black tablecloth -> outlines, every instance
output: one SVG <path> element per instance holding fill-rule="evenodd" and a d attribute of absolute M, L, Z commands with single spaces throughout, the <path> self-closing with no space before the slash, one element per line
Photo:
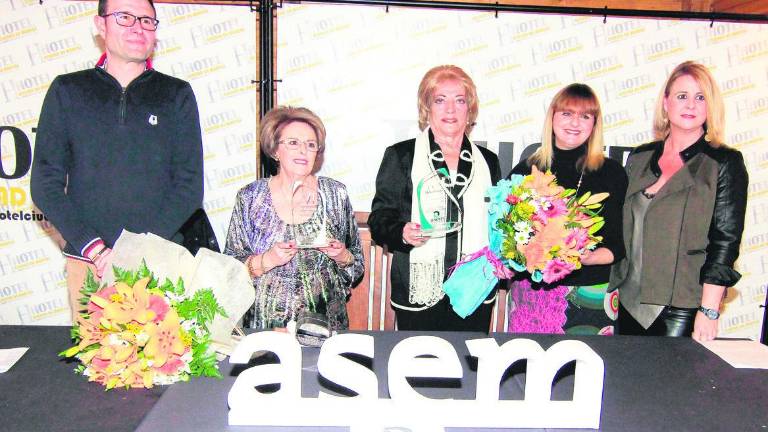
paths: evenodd
<path fill-rule="evenodd" d="M 71 372 L 76 364 L 56 357 L 56 353 L 70 346 L 68 327 L 0 326 L 0 349 L 29 345 L 30 349 L 10 371 L 0 375 L 0 430 L 19 431 L 79 431 L 96 430 L 113 432 L 138 430 L 143 431 L 182 430 L 186 431 L 263 430 L 263 429 L 227 426 L 227 394 L 236 376 L 227 360 L 220 365 L 225 379 L 194 379 L 189 382 L 146 390 L 113 390 L 105 393 L 103 387 Z M 584 341 L 602 357 L 605 363 L 605 380 L 601 420 L 601 431 L 735 431 L 768 430 L 768 371 L 733 368 L 697 343 L 685 338 L 596 337 L 568 337 Z M 474 395 L 475 365 L 464 344 L 465 340 L 483 336 L 469 333 L 437 334 L 454 345 L 465 368 L 465 375 L 459 384 L 449 387 L 420 387 L 419 391 L 429 396 L 470 398 Z M 393 346 L 403 339 L 421 333 L 395 332 L 391 333 L 374 333 L 376 358 L 372 366 L 379 380 L 380 397 L 386 397 L 386 362 Z M 322 386 L 315 371 L 318 349 L 303 349 L 302 393 L 304 397 L 316 396 Z M 525 381 L 522 366 L 510 370 L 501 390 L 502 398 L 521 399 Z M 572 375 L 564 374 L 554 385 L 553 399 L 567 399 L 572 391 Z M 546 348 L 567 337 L 545 335 L 526 335 Z M 520 335 L 495 334 L 495 338 L 502 342 Z"/>

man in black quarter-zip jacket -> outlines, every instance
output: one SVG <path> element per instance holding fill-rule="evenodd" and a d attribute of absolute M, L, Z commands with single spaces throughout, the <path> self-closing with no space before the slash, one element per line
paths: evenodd
<path fill-rule="evenodd" d="M 32 199 L 64 237 L 68 290 L 74 319 L 79 309 L 79 291 L 89 267 L 100 277 L 109 268 L 111 248 L 123 229 L 141 233 L 148 232 L 179 242 L 179 228 L 203 202 L 203 164 L 201 135 L 197 105 L 193 91 L 188 82 L 154 71 L 149 58 L 155 46 L 156 12 L 151 0 L 100 0 L 94 23 L 107 48 L 95 68 L 58 76 L 52 83 L 45 98 L 39 119 L 31 178 Z"/>

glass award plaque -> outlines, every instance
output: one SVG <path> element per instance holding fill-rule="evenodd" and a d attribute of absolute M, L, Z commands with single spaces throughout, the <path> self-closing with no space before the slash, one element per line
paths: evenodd
<path fill-rule="evenodd" d="M 462 214 L 458 201 L 449 193 L 448 188 L 451 184 L 450 173 L 444 168 L 440 168 L 418 182 L 416 189 L 419 217 L 419 221 L 423 235 L 427 237 L 442 237 L 449 233 L 459 231 L 461 227 Z"/>
<path fill-rule="evenodd" d="M 327 217 L 321 196 L 316 186 L 310 186 L 298 181 L 294 183 L 291 203 L 292 220 L 291 222 L 295 240 L 298 248 L 318 248 L 328 246 L 329 242 L 327 236 Z"/>

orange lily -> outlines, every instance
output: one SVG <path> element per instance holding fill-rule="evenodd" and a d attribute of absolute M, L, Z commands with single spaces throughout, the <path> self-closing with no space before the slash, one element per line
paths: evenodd
<path fill-rule="evenodd" d="M 154 361 L 153 367 L 162 367 L 172 354 L 181 355 L 185 352 L 185 346 L 181 338 L 181 332 L 180 321 L 177 313 L 174 309 L 170 309 L 166 315 L 164 320 L 157 324 L 153 322 L 147 324 L 145 331 L 149 338 L 143 352 L 146 356 Z"/>

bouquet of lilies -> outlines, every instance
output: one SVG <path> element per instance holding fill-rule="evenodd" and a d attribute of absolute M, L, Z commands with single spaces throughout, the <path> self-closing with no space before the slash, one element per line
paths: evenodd
<path fill-rule="evenodd" d="M 587 192 L 577 197 L 577 190 L 563 188 L 557 184 L 555 176 L 548 171 L 542 172 L 532 165 L 532 173 L 526 176 L 514 175 L 508 182 L 505 201 L 510 205 L 503 217 L 498 220 L 497 227 L 502 233 L 501 256 L 514 271 L 529 271 L 533 282 L 555 283 L 581 267 L 580 258 L 589 250 L 593 250 L 603 238 L 594 234 L 604 225 L 604 219 L 599 214 L 603 201 L 608 197 L 608 193 L 591 194 Z"/>
<path fill-rule="evenodd" d="M 81 302 L 87 308 L 77 319 L 72 330 L 72 337 L 76 345 L 59 354 L 66 357 L 76 357 L 81 363 L 75 371 L 105 386 L 107 390 L 117 387 L 147 388 L 188 380 L 190 376 L 220 376 L 214 351 L 211 346 L 209 326 L 217 314 L 226 317 L 226 312 L 218 302 L 211 289 L 201 289 L 192 293 L 187 291 L 181 278 L 175 283 L 167 279 L 161 285 L 143 262 L 136 272 L 114 267 L 115 284 L 100 286 L 89 272 L 81 292 L 84 296 Z"/>

